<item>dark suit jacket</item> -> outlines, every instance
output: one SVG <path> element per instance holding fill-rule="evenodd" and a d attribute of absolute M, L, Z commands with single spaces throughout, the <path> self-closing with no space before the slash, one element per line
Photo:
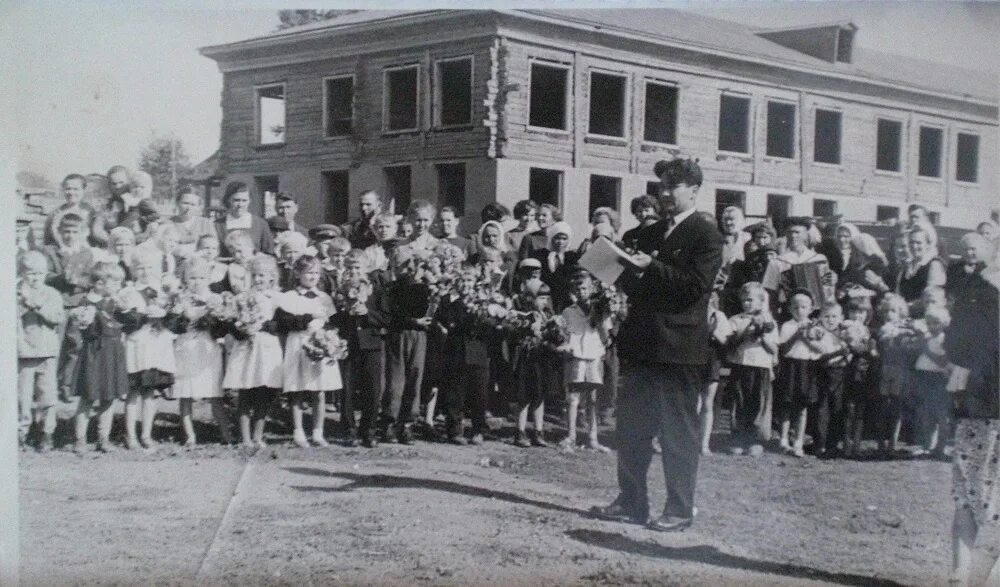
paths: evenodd
<path fill-rule="evenodd" d="M 255 215 L 251 215 L 251 226 L 249 231 L 251 239 L 257 252 L 272 254 L 274 247 L 273 235 L 266 221 Z M 220 243 L 220 256 L 228 257 L 232 254 L 225 245 L 225 238 L 227 234 L 225 219 L 225 215 L 222 220 L 217 221 L 215 225 Z"/>
<path fill-rule="evenodd" d="M 490 353 L 487 341 L 477 336 L 477 327 L 473 316 L 468 313 L 462 299 L 442 301 L 434 318 L 449 331 L 445 337 L 441 355 L 442 366 L 447 373 L 457 371 L 467 366 L 489 366 Z"/>
<path fill-rule="evenodd" d="M 696 212 L 685 219 L 666 237 L 667 222 L 660 221 L 642 232 L 637 247 L 648 254 L 659 251 L 647 269 L 640 277 L 628 270 L 619 281 L 629 298 L 629 313 L 619 333 L 619 356 L 628 361 L 668 364 L 705 365 L 710 357 L 707 309 L 714 280 L 721 266 L 723 239 L 713 221 Z"/>

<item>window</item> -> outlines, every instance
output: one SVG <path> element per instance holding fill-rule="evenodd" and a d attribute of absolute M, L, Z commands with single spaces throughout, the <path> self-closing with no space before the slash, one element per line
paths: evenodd
<path fill-rule="evenodd" d="M 276 214 L 275 203 L 276 196 L 279 190 L 279 176 L 256 176 L 254 180 L 256 192 L 259 196 L 256 200 L 252 199 L 251 204 L 251 209 L 260 216 L 265 218 L 270 217 Z"/>
<path fill-rule="evenodd" d="M 678 90 L 675 86 L 651 82 L 646 82 L 645 91 L 644 131 L 643 139 L 647 141 L 668 144 L 677 144 L 678 98 Z"/>
<path fill-rule="evenodd" d="M 900 212 L 899 208 L 894 206 L 877 206 L 876 213 L 876 221 L 881 222 L 889 222 L 894 220 L 898 220 Z"/>
<path fill-rule="evenodd" d="M 529 110 L 529 126 L 563 130 L 567 129 L 568 72 L 568 68 L 564 66 L 531 63 Z"/>
<path fill-rule="evenodd" d="M 894 120 L 878 119 L 877 124 L 877 140 L 876 169 L 885 171 L 900 172 L 901 153 L 902 123 Z"/>
<path fill-rule="evenodd" d="M 467 125 L 472 123 L 472 97 L 473 63 L 472 57 L 459 58 L 439 61 L 436 65 L 436 84 L 435 88 L 436 124 L 442 127 Z"/>
<path fill-rule="evenodd" d="M 841 161 L 841 113 L 836 111 L 817 109 L 815 113 L 814 156 L 814 162 L 834 164 L 840 165 Z"/>
<path fill-rule="evenodd" d="M 789 215 L 791 196 L 775 194 L 767 194 L 767 203 L 766 214 L 772 221 L 773 225 L 779 227 L 783 226 L 785 220 Z"/>
<path fill-rule="evenodd" d="M 852 48 L 854 31 L 846 29 L 841 29 L 838 31 L 837 50 L 836 61 L 844 63 L 851 63 Z"/>
<path fill-rule="evenodd" d="M 438 201 L 441 205 L 452 206 L 457 210 L 458 216 L 464 215 L 466 195 L 466 167 L 464 163 L 436 164 L 438 184 Z"/>
<path fill-rule="evenodd" d="M 626 77 L 618 75 L 591 72 L 590 85 L 589 133 L 607 136 L 624 137 L 625 129 Z"/>
<path fill-rule="evenodd" d="M 937 226 L 940 224 L 940 212 L 928 211 L 928 219 L 932 225 Z"/>
<path fill-rule="evenodd" d="M 749 98 L 726 95 L 722 95 L 720 103 L 718 149 L 724 151 L 743 153 L 749 153 L 749 122 L 750 102 Z"/>
<path fill-rule="evenodd" d="M 323 172 L 322 175 L 324 192 L 326 196 L 326 222 L 338 225 L 348 222 L 349 218 L 349 172 L 345 170 Z"/>
<path fill-rule="evenodd" d="M 418 111 L 419 65 L 384 70 L 384 87 L 383 120 L 384 130 L 391 131 L 401 131 L 416 130 L 418 126 Z"/>
<path fill-rule="evenodd" d="M 411 175 L 411 170 L 410 166 L 395 166 L 384 168 L 386 187 L 386 191 L 389 205 L 394 213 L 399 214 L 405 214 L 412 198 Z"/>
<path fill-rule="evenodd" d="M 793 104 L 769 101 L 767 105 L 767 135 L 766 154 L 773 157 L 794 158 L 795 152 L 795 116 L 796 108 Z"/>
<path fill-rule="evenodd" d="M 831 200 L 815 199 L 813 202 L 813 216 L 823 218 L 836 216 L 837 212 L 837 202 Z"/>
<path fill-rule="evenodd" d="M 943 152 L 942 144 L 943 142 L 943 130 L 939 128 L 921 126 L 919 134 L 919 155 L 918 174 L 919 176 L 936 178 L 941 177 L 941 160 Z"/>
<path fill-rule="evenodd" d="M 661 183 L 658 181 L 646 181 L 646 194 L 648 195 L 659 196 L 661 193 Z"/>
<path fill-rule="evenodd" d="M 957 138 L 956 181 L 975 183 L 978 177 L 979 136 L 965 133 L 958 133 Z"/>
<path fill-rule="evenodd" d="M 539 204 L 551 204 L 561 208 L 562 192 L 562 172 L 555 170 L 536 168 L 529 169 L 529 199 Z"/>
<path fill-rule="evenodd" d="M 724 209 L 730 206 L 735 206 L 744 211 L 746 193 L 741 191 L 718 189 L 716 193 L 715 213 L 716 219 L 721 219 L 722 213 Z"/>
<path fill-rule="evenodd" d="M 272 145 L 284 143 L 286 126 L 285 119 L 285 88 L 284 83 L 256 88 L 257 126 L 258 145 Z"/>
<path fill-rule="evenodd" d="M 353 103 L 354 81 L 353 76 L 345 76 L 341 77 L 329 78 L 324 80 L 324 95 L 325 137 L 345 136 L 352 134 L 353 116 Z"/>
<path fill-rule="evenodd" d="M 601 207 L 608 207 L 618 211 L 620 207 L 619 204 L 621 188 L 621 179 L 617 177 L 604 176 L 598 175 L 590 175 L 590 192 L 588 214 L 588 219 L 596 208 Z"/>

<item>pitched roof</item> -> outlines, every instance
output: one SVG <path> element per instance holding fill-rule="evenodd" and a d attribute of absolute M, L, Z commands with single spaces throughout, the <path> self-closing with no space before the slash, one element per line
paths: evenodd
<path fill-rule="evenodd" d="M 667 8 L 643 9 L 503 10 L 497 11 L 512 16 L 565 24 L 613 34 L 617 32 L 648 38 L 652 42 L 679 44 L 698 50 L 724 52 L 736 58 L 750 58 L 785 67 L 804 68 L 829 74 L 858 76 L 882 83 L 901 84 L 918 90 L 970 97 L 994 103 L 1000 101 L 1000 85 L 996 76 L 984 71 L 960 68 L 940 63 L 855 48 L 853 63 L 832 63 L 783 46 L 757 35 L 767 29 L 753 28 L 744 24 Z M 275 40 L 320 31 L 399 21 L 422 17 L 444 16 L 453 11 L 441 10 L 406 11 L 396 10 L 367 10 L 337 16 L 331 19 L 275 31 L 260 40 Z M 817 26 L 829 26 L 833 23 L 820 23 L 816 25 L 805 24 L 790 28 L 808 29 Z"/>

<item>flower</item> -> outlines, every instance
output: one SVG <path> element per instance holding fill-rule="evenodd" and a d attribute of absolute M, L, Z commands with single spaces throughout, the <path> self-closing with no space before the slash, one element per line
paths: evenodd
<path fill-rule="evenodd" d="M 302 345 L 303 350 L 308 358 L 314 362 L 332 363 L 336 361 L 346 359 L 348 355 L 348 349 L 347 342 L 340 337 L 336 329 L 318 329 L 311 332 Z"/>
<path fill-rule="evenodd" d="M 235 308 L 235 318 L 233 321 L 234 327 L 247 335 L 253 335 L 260 331 L 267 320 L 264 314 L 261 300 L 256 292 L 248 291 L 235 296 L 233 300 Z"/>
<path fill-rule="evenodd" d="M 69 320 L 78 328 L 83 330 L 89 327 L 94 321 L 96 314 L 96 307 L 90 304 L 82 306 L 76 307 L 69 310 Z"/>
<path fill-rule="evenodd" d="M 602 322 L 606 319 L 611 319 L 612 324 L 620 324 L 627 317 L 627 296 L 613 285 L 607 285 L 595 280 L 595 290 L 589 299 L 593 319 L 596 324 Z"/>
<path fill-rule="evenodd" d="M 851 320 L 844 320 L 841 324 L 839 328 L 838 336 L 847 346 L 850 351 L 856 353 L 864 352 L 868 347 L 871 336 L 869 329 L 863 324 L 859 322 Z"/>
<path fill-rule="evenodd" d="M 345 273 L 334 296 L 334 301 L 338 311 L 352 315 L 358 316 L 367 314 L 367 302 L 373 292 L 373 287 L 367 275 L 363 274 Z"/>
<path fill-rule="evenodd" d="M 543 344 L 553 350 L 558 350 L 569 342 L 569 332 L 564 317 L 556 315 L 546 320 L 541 329 L 541 339 Z"/>

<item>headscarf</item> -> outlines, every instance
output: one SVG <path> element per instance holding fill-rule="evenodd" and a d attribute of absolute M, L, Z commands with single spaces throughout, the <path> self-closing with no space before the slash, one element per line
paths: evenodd
<path fill-rule="evenodd" d="M 559 221 L 550 226 L 547 231 L 550 245 L 551 247 L 551 242 L 554 236 L 558 234 L 565 234 L 570 240 L 572 237 L 572 228 L 566 221 Z"/>
<path fill-rule="evenodd" d="M 499 232 L 499 239 L 496 248 L 502 252 L 508 252 L 508 245 L 507 240 L 505 237 L 505 229 L 499 221 L 491 220 L 483 223 L 480 227 L 478 233 L 480 245 L 484 246 L 484 238 L 485 230 L 489 227 L 495 227 Z"/>

